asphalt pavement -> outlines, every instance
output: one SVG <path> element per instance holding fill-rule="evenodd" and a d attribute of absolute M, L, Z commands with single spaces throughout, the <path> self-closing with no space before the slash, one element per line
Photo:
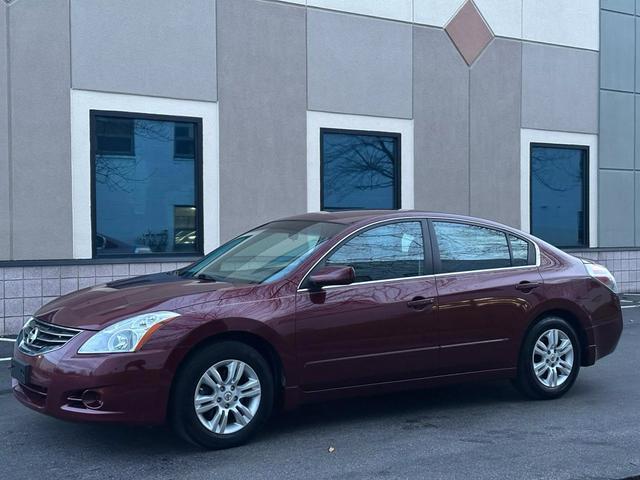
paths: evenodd
<path fill-rule="evenodd" d="M 8 392 L 0 393 L 0 479 L 33 479 L 45 474 L 47 478 L 100 479 L 245 479 L 249 478 L 368 479 L 424 478 L 435 479 L 621 479 L 640 474 L 640 308 L 631 305 L 624 310 L 625 328 L 618 350 L 592 367 L 582 369 L 574 388 L 563 398 L 552 401 L 530 401 L 523 398 L 506 381 L 419 391 L 308 406 L 273 418 L 263 433 L 246 446 L 224 451 L 205 451 L 180 442 L 168 429 L 67 423 L 32 412 L 18 404 Z"/>

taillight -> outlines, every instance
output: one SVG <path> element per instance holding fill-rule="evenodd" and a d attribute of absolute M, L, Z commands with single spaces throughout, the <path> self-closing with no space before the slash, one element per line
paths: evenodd
<path fill-rule="evenodd" d="M 588 262 L 583 262 L 588 273 L 591 276 L 612 290 L 613 292 L 618 293 L 617 283 L 614 277 L 608 269 L 602 265 L 595 263 Z"/>

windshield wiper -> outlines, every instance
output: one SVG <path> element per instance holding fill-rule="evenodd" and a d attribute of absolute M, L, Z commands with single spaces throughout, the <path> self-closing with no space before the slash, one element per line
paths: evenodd
<path fill-rule="evenodd" d="M 196 275 L 196 278 L 200 280 L 203 280 L 211 282 L 217 282 L 218 280 L 214 277 L 204 273 L 199 273 L 201 274 Z"/>

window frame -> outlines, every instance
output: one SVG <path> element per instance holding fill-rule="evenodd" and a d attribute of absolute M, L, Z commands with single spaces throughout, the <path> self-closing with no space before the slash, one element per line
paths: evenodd
<path fill-rule="evenodd" d="M 398 132 L 388 132 L 368 130 L 346 129 L 339 128 L 321 127 L 319 130 L 319 135 L 320 153 L 319 157 L 320 169 L 320 211 L 366 210 L 366 208 L 358 209 L 354 208 L 338 209 L 327 209 L 325 205 L 324 193 L 324 145 L 323 138 L 324 134 L 338 134 L 355 135 L 378 136 L 385 136 L 394 138 L 397 147 L 396 152 L 396 158 L 394 164 L 394 179 L 393 208 L 387 209 L 380 209 L 391 211 L 401 209 L 401 194 L 402 184 L 401 171 L 402 153 L 401 148 L 402 138 L 402 134 Z"/>
<path fill-rule="evenodd" d="M 579 245 L 553 245 L 558 248 L 565 249 L 572 248 L 581 249 L 590 247 L 590 156 L 590 146 L 577 144 L 561 144 L 542 142 L 529 142 L 529 170 L 528 174 L 529 178 L 529 232 L 533 235 L 537 234 L 533 230 L 533 175 L 531 175 L 532 167 L 532 163 L 533 149 L 537 147 L 546 148 L 555 148 L 562 149 L 581 150 L 585 152 L 585 164 L 583 170 L 582 180 L 583 184 L 582 199 L 583 203 L 584 239 L 583 244 Z"/>
<path fill-rule="evenodd" d="M 432 252 L 434 271 L 435 276 L 470 274 L 481 272 L 486 272 L 517 269 L 532 268 L 538 268 L 540 259 L 539 248 L 536 243 L 523 237 L 523 236 L 508 230 L 478 222 L 455 219 L 441 218 L 429 218 L 428 221 L 429 232 L 431 237 Z M 505 239 L 507 243 L 511 265 L 506 267 L 500 267 L 484 269 L 466 270 L 451 272 L 442 271 L 439 247 L 434 225 L 432 225 L 437 222 L 446 223 L 454 223 L 497 231 L 505 235 Z M 513 265 L 513 254 L 511 244 L 510 235 L 524 241 L 528 244 L 528 254 L 527 265 Z"/>
<path fill-rule="evenodd" d="M 196 117 L 125 111 L 89 109 L 90 176 L 91 214 L 91 250 L 93 259 L 128 258 L 132 259 L 155 258 L 172 258 L 200 256 L 204 255 L 204 246 L 203 177 L 203 152 L 202 117 Z M 96 117 L 130 118 L 134 121 L 138 119 L 169 122 L 188 122 L 194 124 L 194 138 L 195 144 L 194 159 L 194 186 L 195 190 L 194 203 L 197 210 L 196 219 L 196 229 L 197 235 L 195 251 L 189 252 L 174 252 L 130 254 L 98 255 L 95 237 L 97 233 L 96 190 L 96 160 L 97 150 Z"/>
<path fill-rule="evenodd" d="M 424 274 L 410 277 L 397 277 L 386 279 L 356 282 L 346 285 L 336 285 L 323 287 L 323 289 L 340 288 L 386 282 L 394 282 L 406 280 L 412 280 L 434 275 L 434 268 L 430 233 L 427 219 L 422 217 L 404 217 L 402 218 L 381 220 L 361 227 L 350 233 L 324 253 L 320 259 L 314 263 L 312 267 L 308 269 L 298 287 L 298 291 L 304 291 L 311 290 L 308 281 L 309 277 L 318 269 L 324 267 L 328 258 L 343 245 L 352 239 L 369 230 L 390 224 L 412 222 L 421 224 L 421 230 L 423 238 L 423 264 Z"/>

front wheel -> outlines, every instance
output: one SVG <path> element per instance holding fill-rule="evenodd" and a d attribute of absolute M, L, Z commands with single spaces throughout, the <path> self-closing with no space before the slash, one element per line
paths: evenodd
<path fill-rule="evenodd" d="M 212 344 L 194 354 L 179 371 L 173 391 L 172 406 L 172 424 L 179 435 L 192 442 L 207 448 L 218 449 L 233 447 L 246 442 L 261 426 L 268 417 L 272 409 L 274 388 L 271 371 L 265 359 L 253 348 L 245 344 L 237 342 L 226 341 Z"/>
<path fill-rule="evenodd" d="M 570 324 L 560 317 L 547 317 L 533 326 L 525 338 L 520 355 L 516 384 L 523 393 L 532 398 L 541 399 L 550 399 L 557 398 L 565 394 L 571 387 L 575 381 L 580 368 L 580 344 L 577 336 Z"/>

